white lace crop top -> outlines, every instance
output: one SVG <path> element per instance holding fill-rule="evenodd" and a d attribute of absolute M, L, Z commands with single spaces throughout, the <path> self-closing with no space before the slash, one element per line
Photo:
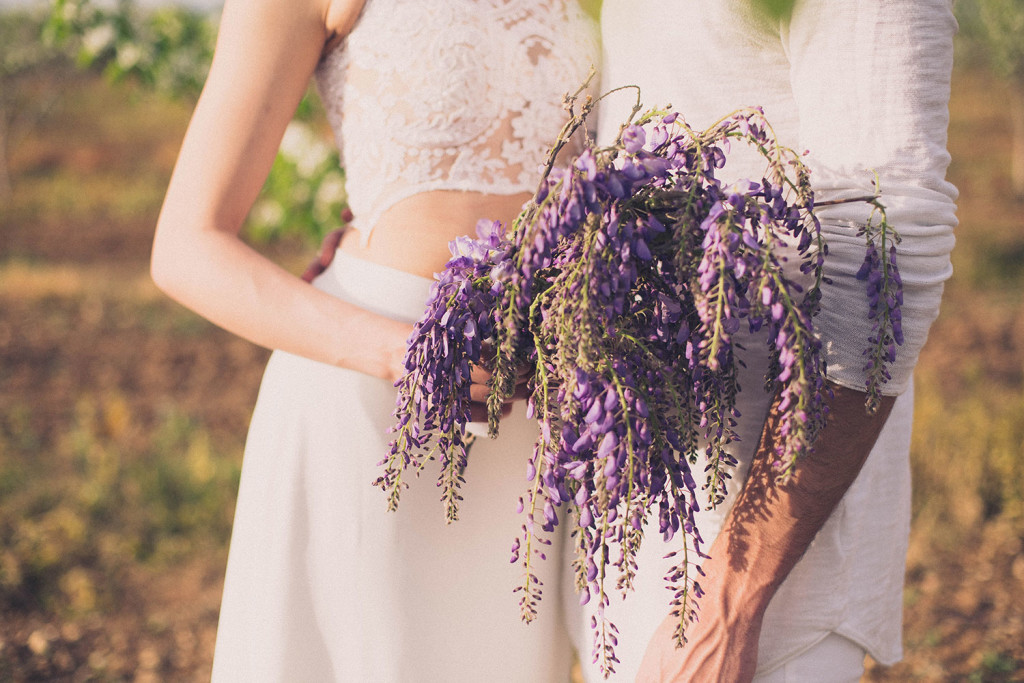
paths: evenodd
<path fill-rule="evenodd" d="M 345 166 L 348 201 L 365 243 L 384 212 L 405 198 L 430 190 L 460 190 L 499 194 L 533 192 L 539 180 L 538 168 L 567 117 L 561 103 L 564 94 L 577 88 L 600 58 L 595 23 L 571 0 L 367 0 L 359 19 L 342 44 L 325 56 L 317 68 L 316 79 Z"/>

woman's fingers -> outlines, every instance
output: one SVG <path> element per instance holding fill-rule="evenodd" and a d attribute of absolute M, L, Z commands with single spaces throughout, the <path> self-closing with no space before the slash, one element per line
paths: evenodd
<path fill-rule="evenodd" d="M 486 404 L 477 402 L 473 402 L 470 407 L 471 422 L 488 422 L 488 410 Z"/>
<path fill-rule="evenodd" d="M 471 421 L 476 422 L 487 422 L 489 418 L 487 406 L 485 402 L 472 402 L 470 408 Z M 505 403 L 500 410 L 500 417 L 506 417 L 511 414 L 514 406 L 510 403 Z"/>
<path fill-rule="evenodd" d="M 470 398 L 473 402 L 477 402 L 486 404 L 490 390 L 486 384 L 481 384 L 474 382 L 470 388 Z"/>
<path fill-rule="evenodd" d="M 487 385 L 492 375 L 493 374 L 482 365 L 473 363 L 470 367 L 470 379 L 473 384 Z"/>
<path fill-rule="evenodd" d="M 471 383 L 471 399 L 475 401 L 485 401 L 489 392 L 489 382 L 492 374 L 481 366 L 472 365 L 470 375 Z M 528 369 L 526 372 L 520 372 L 517 376 L 515 389 L 507 401 L 521 400 L 529 397 L 529 380 L 533 373 Z"/>
<path fill-rule="evenodd" d="M 470 399 L 475 404 L 481 404 L 486 406 L 490 390 L 486 384 L 481 384 L 473 383 L 470 388 Z M 514 402 L 529 399 L 530 392 L 527 385 L 524 383 L 517 386 L 512 395 L 505 399 L 504 406 L 510 408 Z"/>
<path fill-rule="evenodd" d="M 485 362 L 477 364 L 471 364 L 470 377 L 472 384 L 470 393 L 472 401 L 486 402 L 490 390 L 489 385 L 493 373 L 486 368 L 487 362 L 494 356 L 493 347 L 485 343 L 481 354 Z M 530 364 L 523 364 L 516 367 L 515 387 L 512 393 L 506 400 L 506 404 L 519 400 L 526 400 L 530 395 L 529 382 L 534 373 L 534 367 Z"/>

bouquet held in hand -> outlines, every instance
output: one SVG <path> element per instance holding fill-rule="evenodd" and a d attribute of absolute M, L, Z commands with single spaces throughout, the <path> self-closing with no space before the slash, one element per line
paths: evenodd
<path fill-rule="evenodd" d="M 737 413 L 737 331 L 765 329 L 773 363 L 764 388 L 776 394 L 781 420 L 774 456 L 780 479 L 787 477 L 809 449 L 827 417 L 824 368 L 813 326 L 826 250 L 816 218 L 808 170 L 797 153 L 778 144 L 760 109 L 736 111 L 705 130 L 694 130 L 675 112 L 635 109 L 609 147 L 590 143 L 567 165 L 556 165 L 556 155 L 575 131 L 585 132 L 591 99 L 575 111 L 575 98 L 569 98 L 571 119 L 557 139 L 537 192 L 511 227 L 482 221 L 477 239 L 461 238 L 452 243 L 452 255 L 412 336 L 400 388 L 393 441 L 379 481 L 394 508 L 407 481 L 431 459 L 439 460 L 441 497 L 449 520 L 457 519 L 459 488 L 469 455 L 470 367 L 482 363 L 493 373 L 488 402 L 492 435 L 498 431 L 498 414 L 524 367 L 530 368 L 528 412 L 539 424 L 533 454 L 524 454 L 523 526 L 512 547 L 512 561 L 523 564 L 523 580 L 517 589 L 523 618 L 533 619 L 543 589 L 534 572 L 557 524 L 571 524 L 576 554 L 574 569 L 581 602 L 595 601 L 594 652 L 607 674 L 614 670 L 616 630 L 603 616 L 612 590 L 630 590 L 636 571 L 636 555 L 646 531 L 655 528 L 677 550 L 677 568 L 669 575 L 680 643 L 687 623 L 696 617 L 702 540 L 693 513 L 720 502 L 727 494 Z M 898 279 L 892 246 L 895 238 L 876 198 L 870 197 L 879 219 L 864 231 L 868 250 L 861 274 L 877 325 L 866 354 L 869 396 L 876 396 L 900 336 Z M 765 159 L 763 177 L 725 184 L 717 176 L 735 145 L 749 146 Z M 786 276 L 781 247 L 798 259 L 805 287 Z M 694 472 L 699 454 L 708 467 Z"/>

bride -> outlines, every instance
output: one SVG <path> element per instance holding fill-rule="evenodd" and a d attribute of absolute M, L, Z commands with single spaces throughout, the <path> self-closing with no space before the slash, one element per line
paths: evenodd
<path fill-rule="evenodd" d="M 508 547 L 521 522 L 513 507 L 524 486 L 525 457 L 536 435 L 518 407 L 502 422 L 502 437 L 475 446 L 459 522 L 446 526 L 435 489 L 424 480 L 408 490 L 397 513 L 387 513 L 385 495 L 371 486 L 388 444 L 388 428 L 408 337 L 429 293 L 432 274 L 444 268 L 450 239 L 472 233 L 478 218 L 511 221 L 534 188 L 545 149 L 563 123 L 562 94 L 577 87 L 597 58 L 595 27 L 573 0 L 227 0 L 212 69 L 187 132 L 158 223 L 152 257 L 152 278 L 173 298 L 234 333 L 274 350 L 262 384 L 247 442 L 219 625 L 213 676 L 215 680 L 489 681 L 566 681 L 571 651 L 558 607 L 559 561 L 546 562 L 547 608 L 531 626 L 522 625 L 514 595 L 519 569 L 508 562 Z M 273 161 L 280 139 L 312 75 L 316 79 L 344 159 L 354 229 L 347 231 L 332 265 L 310 285 L 251 250 L 237 235 Z"/>

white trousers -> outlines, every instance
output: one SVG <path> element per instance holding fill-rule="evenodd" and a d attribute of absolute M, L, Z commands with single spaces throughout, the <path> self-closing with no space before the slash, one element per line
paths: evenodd
<path fill-rule="evenodd" d="M 522 407 L 503 424 L 499 440 L 480 439 L 469 456 L 459 522 L 446 524 L 438 488 L 436 463 L 417 477 L 411 472 L 397 512 L 387 512 L 387 494 L 371 485 L 388 450 L 396 392 L 389 382 L 275 351 L 265 372 L 247 440 L 231 543 L 213 667 L 213 682 L 390 683 L 566 683 L 572 654 L 557 600 L 561 556 L 557 545 L 535 570 L 546 592 L 537 620 L 522 624 L 515 586 L 522 581 L 522 567 L 509 562 L 511 545 L 524 519 L 516 511 L 516 500 L 526 489 L 526 459 L 537 436 L 536 424 L 526 419 Z M 317 287 L 364 308 L 412 324 L 423 312 L 431 281 L 339 254 L 332 266 L 314 282 Z"/>
<path fill-rule="evenodd" d="M 860 681 L 864 671 L 865 650 L 859 645 L 848 639 L 832 632 L 818 643 L 801 654 L 794 657 L 774 670 L 755 677 L 753 683 L 856 683 Z"/>
<path fill-rule="evenodd" d="M 470 454 L 460 521 L 446 526 L 435 482 L 436 468 L 411 481 L 397 513 L 387 513 L 385 494 L 371 486 L 388 445 L 395 391 L 388 383 L 277 351 L 268 365 L 249 432 L 227 572 L 213 669 L 213 681 L 353 681 L 359 683 L 566 683 L 573 646 L 588 663 L 591 641 L 586 615 L 564 577 L 570 560 L 565 524 L 559 527 L 544 561 L 532 567 L 545 586 L 537 620 L 528 626 L 521 623 L 514 587 L 522 580 L 522 567 L 509 563 L 509 549 L 524 519 L 515 512 L 516 499 L 526 491 L 526 461 L 537 435 L 537 425 L 524 417 L 521 406 L 505 421 L 498 440 L 479 439 Z M 366 309 L 411 323 L 421 315 L 431 281 L 340 255 L 315 285 Z M 848 681 L 858 677 L 864 653 L 836 635 L 760 678 L 757 683 Z M 647 636 L 641 632 L 670 610 L 658 568 L 647 566 L 646 578 L 656 589 L 630 598 L 643 614 L 620 624 L 640 653 L 626 658 L 613 683 L 631 682 Z M 587 681 L 601 681 L 589 666 L 583 667 Z M 650 538 L 651 552 L 663 553 L 657 537 Z M 833 670 L 845 677 L 828 678 L 821 673 Z"/>

